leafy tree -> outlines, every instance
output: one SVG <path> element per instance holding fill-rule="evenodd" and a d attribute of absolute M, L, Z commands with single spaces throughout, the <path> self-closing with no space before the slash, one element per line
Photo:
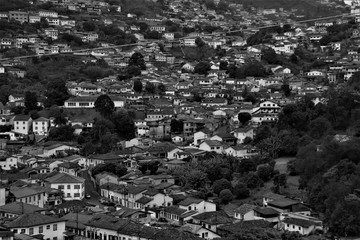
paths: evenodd
<path fill-rule="evenodd" d="M 226 189 L 230 189 L 231 191 L 232 187 L 231 182 L 226 179 L 223 178 L 223 179 L 216 180 L 213 184 L 212 187 L 212 189 L 215 194 L 218 194 L 222 191 L 220 190 Z"/>
<path fill-rule="evenodd" d="M 25 96 L 24 100 L 25 102 L 25 106 L 28 111 L 35 110 L 38 108 L 37 103 L 37 97 L 36 93 L 28 91 L 26 93 L 25 91 Z"/>
<path fill-rule="evenodd" d="M 45 95 L 47 98 L 44 103 L 45 107 L 49 107 L 53 105 L 62 106 L 64 105 L 64 101 L 68 99 L 70 96 L 64 80 L 58 79 L 56 79 L 48 83 Z"/>
<path fill-rule="evenodd" d="M 156 88 L 154 84 L 150 82 L 147 82 L 145 86 L 145 90 L 147 93 L 154 94 L 156 92 Z"/>
<path fill-rule="evenodd" d="M 291 63 L 296 64 L 300 61 L 299 60 L 298 57 L 294 54 L 290 55 L 290 58 L 289 59 Z"/>
<path fill-rule="evenodd" d="M 146 70 L 146 67 L 144 57 L 141 53 L 137 52 L 135 52 L 130 58 L 128 63 L 129 67 L 132 66 L 137 66 L 142 70 Z"/>
<path fill-rule="evenodd" d="M 131 78 L 135 76 L 140 76 L 141 74 L 141 68 L 139 66 L 131 65 L 130 67 L 129 65 L 126 71 L 127 75 L 126 78 Z"/>
<path fill-rule="evenodd" d="M 119 111 L 114 113 L 111 118 L 112 122 L 114 123 L 116 132 L 121 139 L 133 139 L 131 138 L 135 137 L 135 126 L 134 122 L 129 115 L 127 111 L 123 110 L 124 111 Z"/>
<path fill-rule="evenodd" d="M 183 132 L 183 120 L 173 119 L 172 119 L 170 123 L 171 131 L 171 132 L 178 133 L 179 133 Z"/>
<path fill-rule="evenodd" d="M 247 188 L 245 184 L 241 183 L 237 183 L 239 184 L 236 184 L 233 191 L 234 195 L 236 198 L 237 199 L 243 199 L 249 197 L 250 193 L 249 189 Z"/>
<path fill-rule="evenodd" d="M 91 21 L 84 21 L 82 25 L 82 26 L 85 31 L 90 31 L 88 32 L 95 31 L 97 26 L 95 22 Z"/>
<path fill-rule="evenodd" d="M 232 192 L 228 189 L 225 189 L 221 190 L 221 191 L 219 195 L 220 198 L 222 203 L 224 204 L 228 204 L 229 203 L 233 200 L 233 196 Z"/>
<path fill-rule="evenodd" d="M 259 177 L 258 175 L 253 172 L 250 172 L 246 177 L 246 186 L 251 189 L 257 188 L 258 187 L 262 187 L 264 183 Z"/>
<path fill-rule="evenodd" d="M 64 125 L 56 128 L 51 129 L 49 133 L 48 140 L 57 141 L 71 141 L 74 137 L 73 132 L 74 134 L 74 128 L 68 125 Z"/>
<path fill-rule="evenodd" d="M 201 62 L 197 64 L 194 69 L 194 72 L 197 73 L 206 75 L 208 72 L 209 71 L 211 70 L 211 67 L 209 63 L 207 62 Z"/>
<path fill-rule="evenodd" d="M 145 174 L 148 169 L 148 163 L 146 162 L 142 163 L 140 163 L 138 169 L 143 173 L 141 174 Z"/>
<path fill-rule="evenodd" d="M 160 162 L 158 161 L 152 161 L 147 164 L 147 168 L 150 172 L 150 174 L 154 175 L 154 173 L 155 175 L 160 165 Z"/>
<path fill-rule="evenodd" d="M 98 97 L 95 102 L 94 105 L 95 110 L 98 112 L 104 117 L 108 119 L 109 119 L 112 114 L 113 114 L 115 110 L 115 106 L 114 103 L 108 95 L 104 94 Z"/>
<path fill-rule="evenodd" d="M 275 51 L 271 48 L 266 48 L 262 50 L 262 59 L 270 64 L 279 64 L 283 63 L 279 60 L 278 56 Z"/>
<path fill-rule="evenodd" d="M 137 79 L 137 80 L 134 81 L 134 85 L 133 87 L 134 91 L 139 93 L 142 92 L 143 86 L 142 82 L 141 81 Z"/>
<path fill-rule="evenodd" d="M 243 125 L 251 120 L 252 118 L 251 114 L 247 112 L 242 112 L 238 114 L 238 119 L 242 124 Z"/>
<path fill-rule="evenodd" d="M 96 119 L 94 126 L 91 131 L 90 133 L 93 140 L 98 141 L 105 135 L 110 134 L 115 131 L 115 126 L 111 121 L 107 119 L 102 118 L 100 119 Z"/>
<path fill-rule="evenodd" d="M 8 100 L 8 98 L 10 95 L 11 91 L 11 87 L 9 85 L 5 85 L 5 84 L 1 86 L 0 87 L 0 102 L 4 104 L 6 104 Z"/>
<path fill-rule="evenodd" d="M 228 64 L 228 62 L 224 61 L 220 61 L 220 65 L 219 66 L 220 70 L 227 70 Z"/>
<path fill-rule="evenodd" d="M 127 168 L 123 166 L 118 163 L 107 163 L 103 164 L 100 164 L 96 166 L 92 169 L 92 176 L 96 176 L 98 174 L 103 172 L 107 172 L 112 173 L 119 177 L 121 177 L 127 174 Z"/>
<path fill-rule="evenodd" d="M 262 165 L 264 166 L 260 166 L 257 171 L 257 174 L 262 181 L 266 182 L 270 180 L 271 178 L 271 177 L 273 170 L 269 165 Z"/>
<path fill-rule="evenodd" d="M 318 139 L 328 134 L 331 129 L 331 124 L 326 118 L 322 117 L 319 117 L 310 122 L 309 131 L 309 135 L 314 138 L 317 139 Z"/>
<path fill-rule="evenodd" d="M 199 37 L 198 36 L 195 40 L 195 43 L 197 47 L 201 48 L 205 46 L 207 44 Z"/>
<path fill-rule="evenodd" d="M 237 170 L 241 173 L 247 173 L 251 171 L 256 171 L 256 166 L 255 162 L 251 159 L 242 159 L 239 165 L 239 170 Z"/>
<path fill-rule="evenodd" d="M 162 83 L 160 83 L 157 87 L 159 91 L 160 96 L 161 95 L 165 94 L 166 88 L 164 84 Z"/>
<path fill-rule="evenodd" d="M 274 188 L 274 192 L 277 193 L 281 193 L 281 189 L 284 188 L 286 188 L 287 184 L 287 175 L 283 173 L 284 174 L 278 174 L 274 176 L 273 180 Z"/>

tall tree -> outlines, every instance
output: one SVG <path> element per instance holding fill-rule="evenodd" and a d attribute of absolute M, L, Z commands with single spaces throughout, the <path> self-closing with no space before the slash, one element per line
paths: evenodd
<path fill-rule="evenodd" d="M 156 88 L 154 84 L 150 82 L 147 82 L 145 86 L 145 91 L 148 93 L 154 94 L 156 92 Z"/>
<path fill-rule="evenodd" d="M 144 57 L 141 53 L 137 52 L 136 52 L 130 57 L 128 65 L 131 66 L 136 66 L 140 67 L 141 70 L 146 70 L 146 67 Z"/>
<path fill-rule="evenodd" d="M 108 95 L 104 94 L 97 98 L 94 104 L 94 106 L 95 110 L 101 114 L 104 117 L 108 119 L 109 119 L 112 114 L 113 114 L 115 110 L 115 106 L 114 103 Z"/>
<path fill-rule="evenodd" d="M 243 125 L 251 120 L 252 118 L 251 114 L 247 112 L 242 112 L 238 114 L 238 119 Z"/>
<path fill-rule="evenodd" d="M 24 100 L 25 102 L 25 106 L 28 111 L 35 110 L 37 109 L 37 97 L 36 93 L 28 91 L 26 93 L 25 91 L 25 96 Z"/>
<path fill-rule="evenodd" d="M 114 123 L 116 132 L 121 139 L 127 139 L 125 140 L 132 139 L 134 136 L 135 138 L 135 126 L 134 122 L 131 118 L 126 110 L 122 110 L 114 113 L 111 118 L 112 122 Z"/>
<path fill-rule="evenodd" d="M 142 82 L 138 79 L 134 81 L 134 85 L 133 87 L 134 91 L 139 93 L 142 92 L 143 88 L 143 86 Z"/>

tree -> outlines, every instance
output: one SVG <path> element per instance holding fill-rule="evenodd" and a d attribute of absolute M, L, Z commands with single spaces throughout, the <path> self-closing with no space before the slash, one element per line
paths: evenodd
<path fill-rule="evenodd" d="M 115 110 L 115 106 L 114 103 L 108 95 L 104 94 L 98 97 L 95 102 L 94 105 L 95 110 L 100 113 L 103 117 L 109 119 L 112 114 L 113 114 Z"/>
<path fill-rule="evenodd" d="M 314 138 L 317 139 L 327 135 L 331 129 L 331 124 L 326 118 L 322 117 L 319 117 L 310 122 L 309 131 L 309 135 Z"/>
<path fill-rule="evenodd" d="M 133 87 L 134 91 L 139 93 L 142 92 L 143 86 L 142 82 L 138 79 L 134 81 L 134 85 Z"/>
<path fill-rule="evenodd" d="M 210 64 L 207 62 L 201 62 L 197 64 L 194 69 L 194 72 L 197 73 L 206 75 L 211 68 Z"/>
<path fill-rule="evenodd" d="M 241 173 L 247 173 L 251 171 L 256 171 L 256 165 L 252 159 L 242 159 L 239 165 L 239 167 L 238 171 Z"/>
<path fill-rule="evenodd" d="M 183 120 L 173 119 L 172 119 L 170 123 L 171 131 L 171 132 L 178 133 L 182 133 L 183 131 Z"/>
<path fill-rule="evenodd" d="M 159 94 L 161 95 L 165 94 L 166 88 L 164 84 L 163 83 L 159 83 L 158 86 Z"/>
<path fill-rule="evenodd" d="M 283 173 L 284 174 L 276 174 L 273 179 L 274 188 L 274 192 L 276 193 L 280 193 L 282 192 L 281 190 L 282 188 L 286 188 L 287 184 L 287 175 Z"/>
<path fill-rule="evenodd" d="M 121 139 L 127 139 L 125 140 L 132 139 L 134 136 L 135 138 L 135 126 L 134 122 L 131 118 L 126 110 L 122 110 L 122 111 L 115 112 L 111 117 L 112 122 L 114 123 L 116 132 Z"/>
<path fill-rule="evenodd" d="M 104 164 L 100 164 L 96 166 L 93 168 L 91 173 L 94 178 L 97 174 L 104 172 L 107 172 L 112 173 L 119 177 L 121 177 L 127 174 L 127 168 L 123 166 L 118 163 L 106 163 Z"/>
<path fill-rule="evenodd" d="M 141 69 L 140 67 L 135 65 L 130 65 L 132 66 L 128 66 L 126 71 L 127 75 L 127 78 L 131 78 L 135 76 L 140 76 L 141 74 Z"/>
<path fill-rule="evenodd" d="M 299 62 L 298 57 L 294 54 L 290 55 L 290 59 L 289 57 L 290 62 L 294 63 L 292 64 L 297 64 Z"/>
<path fill-rule="evenodd" d="M 26 93 L 25 91 L 25 96 L 24 100 L 25 102 L 25 106 L 28 111 L 35 110 L 37 110 L 38 106 L 37 108 L 37 97 L 36 93 L 28 91 Z"/>
<path fill-rule="evenodd" d="M 160 162 L 158 161 L 152 161 L 147 164 L 147 168 L 150 172 L 150 174 L 154 175 L 154 173 L 155 175 L 160 165 Z"/>
<path fill-rule="evenodd" d="M 288 83 L 283 83 L 285 84 L 282 84 L 281 88 L 284 93 L 285 96 L 288 97 L 290 96 L 292 90 L 289 85 Z"/>
<path fill-rule="evenodd" d="M 222 203 L 224 204 L 228 204 L 229 203 L 233 200 L 233 196 L 232 192 L 228 189 L 225 189 L 221 191 L 219 195 L 220 198 Z"/>
<path fill-rule="evenodd" d="M 251 189 L 257 188 L 258 187 L 262 187 L 264 183 L 259 177 L 258 175 L 253 172 L 249 173 L 246 177 L 246 186 Z"/>
<path fill-rule="evenodd" d="M 53 105 L 62 106 L 64 105 L 64 101 L 68 99 L 70 96 L 68 92 L 68 88 L 67 88 L 64 80 L 60 79 L 56 79 L 48 83 L 47 88 L 45 95 L 47 98 L 44 103 L 45 107 L 50 107 Z"/>
<path fill-rule="evenodd" d="M 247 112 L 242 112 L 238 114 L 238 119 L 242 124 L 243 125 L 251 120 L 252 118 L 251 114 Z"/>
<path fill-rule="evenodd" d="M 70 141 L 73 139 L 74 135 L 73 136 L 74 130 L 74 128 L 68 125 L 64 125 L 66 126 L 62 126 L 55 128 L 51 129 L 49 133 L 48 140 L 57 141 Z"/>
<path fill-rule="evenodd" d="M 218 194 L 222 191 L 220 190 L 227 189 L 232 189 L 232 187 L 231 182 L 226 179 L 223 178 L 223 179 L 216 180 L 213 184 L 212 187 L 212 189 L 215 194 Z"/>
<path fill-rule="evenodd" d="M 281 62 L 278 58 L 278 56 L 275 51 L 271 48 L 266 48 L 262 50 L 262 60 L 263 60 L 269 63 L 270 64 L 281 64 Z"/>
<path fill-rule="evenodd" d="M 249 189 L 247 188 L 245 184 L 241 183 L 239 183 L 235 185 L 233 192 L 237 200 L 238 199 L 243 199 L 249 197 L 250 193 Z"/>
<path fill-rule="evenodd" d="M 135 52 L 130 58 L 128 64 L 129 68 L 131 66 L 136 66 L 140 67 L 141 70 L 146 70 L 146 67 L 144 58 L 142 54 L 138 52 Z"/>
<path fill-rule="evenodd" d="M 198 48 L 200 48 L 204 47 L 206 43 L 199 37 L 198 36 L 195 40 L 195 43 Z"/>
<path fill-rule="evenodd" d="M 148 163 L 146 162 L 142 163 L 139 163 L 138 168 L 142 173 L 144 175 L 148 169 Z"/>
<path fill-rule="evenodd" d="M 262 165 L 264 166 L 260 166 L 257 171 L 257 174 L 262 181 L 266 182 L 270 180 L 273 170 L 269 165 Z"/>
<path fill-rule="evenodd" d="M 145 90 L 147 93 L 154 94 L 156 91 L 155 85 L 152 83 L 151 82 L 147 82 L 145 86 Z"/>

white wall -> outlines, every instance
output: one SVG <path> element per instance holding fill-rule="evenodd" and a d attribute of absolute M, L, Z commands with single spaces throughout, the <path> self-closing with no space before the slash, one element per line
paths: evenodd
<path fill-rule="evenodd" d="M 25 234 L 30 235 L 35 235 L 40 234 L 44 235 L 43 239 L 46 240 L 48 239 L 53 240 L 63 240 L 64 238 L 65 226 L 65 222 L 56 222 L 58 223 L 53 223 L 45 225 L 41 225 L 32 227 L 33 231 L 33 233 L 31 234 L 30 231 L 31 228 L 18 228 L 10 229 L 13 231 L 17 231 L 17 233 L 21 233 Z M 41 233 L 39 231 L 39 227 L 41 227 L 43 228 L 43 232 Z M 54 225 L 56 225 L 56 230 L 54 230 Z"/>

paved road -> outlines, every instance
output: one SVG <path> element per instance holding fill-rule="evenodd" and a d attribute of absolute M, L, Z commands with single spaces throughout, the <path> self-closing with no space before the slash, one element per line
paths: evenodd
<path fill-rule="evenodd" d="M 88 194 L 92 197 L 89 199 L 84 199 L 84 201 L 97 205 L 101 205 L 99 201 L 101 197 L 97 191 L 92 181 L 87 170 L 82 170 L 84 171 L 79 172 L 79 176 L 85 179 L 85 194 Z"/>

